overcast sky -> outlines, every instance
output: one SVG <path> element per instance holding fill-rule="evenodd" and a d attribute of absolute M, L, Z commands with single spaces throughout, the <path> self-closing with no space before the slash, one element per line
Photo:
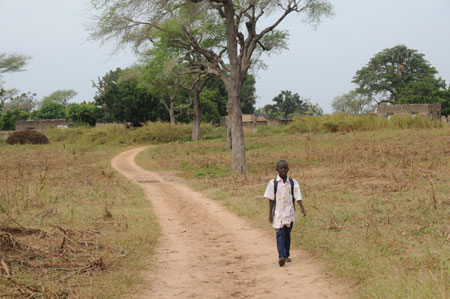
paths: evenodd
<path fill-rule="evenodd" d="M 280 27 L 290 31 L 289 50 L 266 58 L 267 69 L 258 71 L 256 88 L 258 97 L 256 106 L 261 107 L 269 103 L 282 90 L 290 90 L 310 99 L 320 105 L 327 113 L 331 112 L 331 102 L 335 96 L 345 93 L 355 87 L 351 82 L 352 78 L 357 70 L 366 64 L 373 55 L 382 50 L 399 44 L 403 44 L 424 54 L 426 59 L 436 68 L 443 79 L 450 84 L 450 0 L 331 0 L 335 7 L 335 17 L 326 20 L 315 30 L 304 23 L 295 15 L 290 16 Z M 75 102 L 92 101 L 95 93 L 91 81 L 118 67 L 124 68 L 133 64 L 136 58 L 132 52 L 124 50 L 113 54 L 113 44 L 103 46 L 96 42 L 89 41 L 85 26 L 90 20 L 90 13 L 85 0 L 0 0 L 0 52 L 14 52 L 28 55 L 32 57 L 24 72 L 5 74 L 3 78 L 6 88 L 18 88 L 21 92 L 34 91 L 39 99 L 59 89 L 75 89 L 78 93 Z"/>

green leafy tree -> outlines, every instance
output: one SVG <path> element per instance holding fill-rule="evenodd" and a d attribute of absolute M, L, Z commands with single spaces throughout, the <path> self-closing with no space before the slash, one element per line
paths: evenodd
<path fill-rule="evenodd" d="M 243 83 L 250 68 L 258 65 L 260 55 L 265 51 L 273 53 L 286 47 L 287 32 L 275 29 L 289 14 L 302 13 L 313 23 L 318 23 L 321 16 L 331 14 L 331 5 L 327 0 L 240 1 L 226 0 L 222 1 L 200 0 L 179 2 L 171 0 L 151 2 L 144 0 L 91 0 L 94 9 L 99 11 L 97 27 L 92 36 L 103 39 L 117 38 L 121 44 L 133 43 L 136 48 L 150 46 L 158 31 L 164 31 L 170 35 L 172 40 L 192 53 L 201 57 L 197 62 L 198 69 L 218 77 L 225 85 L 228 97 L 227 108 L 229 119 L 228 145 L 232 145 L 232 170 L 238 172 L 247 172 L 247 165 L 242 124 L 241 95 Z M 171 30 L 164 26 L 169 23 L 176 24 L 176 30 Z M 268 22 L 273 21 L 266 27 L 260 28 L 264 19 Z"/>
<path fill-rule="evenodd" d="M 68 106 L 70 100 L 74 98 L 78 93 L 74 90 L 70 89 L 71 90 L 58 90 L 43 98 L 42 101 L 42 105 L 43 105 L 49 102 L 53 102 L 58 103 L 64 105 L 64 108 Z"/>
<path fill-rule="evenodd" d="M 97 92 L 94 98 L 97 106 L 103 107 L 105 115 L 104 120 L 110 122 L 133 122 L 135 126 L 148 121 L 165 120 L 169 120 L 164 108 L 160 105 L 159 100 L 152 95 L 147 88 L 141 86 L 138 80 L 133 76 L 130 77 L 124 76 L 125 72 L 119 68 L 114 71 L 110 71 L 93 85 L 97 88 Z"/>
<path fill-rule="evenodd" d="M 251 74 L 247 74 L 247 75 L 243 83 L 241 95 L 241 109 L 243 114 L 254 114 L 255 112 L 256 94 L 256 89 L 255 85 L 256 83 L 255 76 Z"/>
<path fill-rule="evenodd" d="M 14 109 L 12 110 L 8 110 L 1 114 L 0 117 L 0 130 L 15 130 L 16 124 L 16 120 L 25 120 L 29 118 L 30 114 L 26 112 L 19 109 Z"/>
<path fill-rule="evenodd" d="M 66 115 L 65 114 L 65 109 L 64 105 L 54 102 L 47 102 L 40 107 L 40 109 L 33 111 L 31 115 L 33 119 L 65 119 Z"/>
<path fill-rule="evenodd" d="M 241 105 L 242 113 L 247 114 L 251 114 L 255 113 L 256 93 L 256 89 L 255 85 L 256 83 L 255 76 L 249 73 L 244 81 L 242 89 L 241 98 Z M 228 98 L 226 88 L 224 84 L 220 79 L 216 77 L 212 77 L 206 85 L 206 89 L 216 92 L 216 96 L 215 101 L 217 105 L 219 116 L 223 116 L 227 115 L 227 107 L 226 109 Z"/>
<path fill-rule="evenodd" d="M 442 108 L 441 112 L 443 116 L 444 115 L 450 116 L 450 84 L 447 89 L 442 91 L 441 92 L 440 96 L 442 100 Z"/>
<path fill-rule="evenodd" d="M 405 45 L 399 45 L 392 48 L 386 49 L 375 55 L 366 66 L 357 71 L 355 76 L 352 81 L 359 85 L 358 92 L 373 98 L 379 95 L 383 96 L 379 102 L 386 101 L 394 104 L 401 103 L 418 102 L 418 97 L 410 98 L 413 93 L 419 91 L 419 94 L 426 94 L 428 98 L 422 97 L 420 101 L 433 102 L 440 101 L 434 94 L 433 90 L 437 90 L 445 88 L 445 82 L 440 78 L 436 78 L 437 71 L 429 62 L 424 59 L 424 55 L 415 50 L 407 48 Z M 383 97 L 386 93 L 387 98 Z"/>
<path fill-rule="evenodd" d="M 277 117 L 275 118 L 282 118 L 286 119 L 291 116 L 295 113 L 300 114 L 305 114 L 308 110 L 308 106 L 305 100 L 301 99 L 298 93 L 294 94 L 290 91 L 285 90 L 280 92 L 281 93 L 272 100 L 275 102 L 274 107 L 274 113 Z"/>
<path fill-rule="evenodd" d="M 170 123 L 175 124 L 175 104 L 181 105 L 179 96 L 185 79 L 178 73 L 182 71 L 183 66 L 177 62 L 177 57 L 170 56 L 170 53 L 160 48 L 155 48 L 156 52 L 152 53 L 150 58 L 142 69 L 143 76 L 142 77 L 142 81 L 152 94 L 158 98 L 160 102 L 169 114 Z"/>
<path fill-rule="evenodd" d="M 103 116 L 103 108 L 96 106 L 95 103 L 89 103 L 84 102 L 80 103 L 73 103 L 69 104 L 65 111 L 68 120 L 72 123 L 78 125 L 88 124 L 94 126 L 98 120 L 102 120 Z"/>
<path fill-rule="evenodd" d="M 218 89 L 211 89 L 205 88 L 201 94 L 200 97 L 202 109 L 202 121 L 206 122 L 219 123 L 220 121 L 220 113 L 218 107 L 217 98 L 218 100 L 221 96 L 219 93 Z"/>

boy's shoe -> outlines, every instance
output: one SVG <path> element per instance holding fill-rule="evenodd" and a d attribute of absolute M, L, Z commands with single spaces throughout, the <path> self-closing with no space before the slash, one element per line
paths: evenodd
<path fill-rule="evenodd" d="M 280 258 L 278 262 L 280 267 L 284 266 L 286 261 L 286 258 Z"/>
<path fill-rule="evenodd" d="M 288 263 L 292 261 L 289 257 L 285 259 L 285 263 L 286 262 Z"/>

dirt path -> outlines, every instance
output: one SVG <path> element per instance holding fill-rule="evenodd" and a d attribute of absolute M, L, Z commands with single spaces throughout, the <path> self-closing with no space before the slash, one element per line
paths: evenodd
<path fill-rule="evenodd" d="M 162 177 L 157 173 L 144 170 L 135 164 L 134 157 L 146 147 L 140 147 L 121 153 L 112 160 L 112 166 L 126 177 L 135 182 L 144 189 L 162 228 L 162 232 L 156 252 L 156 261 L 153 269 L 144 274 L 148 283 L 142 290 L 142 298 L 290 298 L 347 298 L 351 292 L 349 287 L 332 281 L 315 261 L 302 251 L 291 250 L 292 262 L 283 267 L 278 267 L 275 237 L 269 238 L 266 234 L 252 228 L 242 219 L 230 212 L 219 203 L 209 199 L 171 177 Z"/>

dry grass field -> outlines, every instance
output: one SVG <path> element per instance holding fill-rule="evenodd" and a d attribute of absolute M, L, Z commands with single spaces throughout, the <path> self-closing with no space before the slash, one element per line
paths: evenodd
<path fill-rule="evenodd" d="M 134 287 L 140 280 L 138 270 L 149 265 L 159 229 L 156 221 L 149 211 L 149 205 L 140 189 L 112 170 L 110 166 L 110 159 L 125 147 L 95 147 L 78 144 L 55 144 L 47 145 L 26 145 L 16 146 L 0 145 L 0 297 L 23 298 L 93 298 L 121 298 L 125 293 L 132 292 Z"/>
<path fill-rule="evenodd" d="M 262 197 L 268 181 L 276 176 L 275 164 L 278 159 L 288 159 L 291 168 L 290 175 L 300 181 L 308 215 L 305 219 L 298 216 L 293 235 L 295 245 L 306 249 L 328 264 L 330 270 L 353 283 L 361 298 L 449 298 L 450 289 L 450 128 L 446 126 L 440 128 L 416 129 L 387 129 L 362 132 L 311 134 L 288 134 L 281 128 L 264 128 L 254 135 L 250 132 L 246 135 L 246 143 L 249 172 L 246 176 L 233 174 L 229 171 L 231 153 L 225 150 L 225 140 L 182 143 L 154 146 L 139 155 L 138 162 L 145 168 L 162 171 L 177 170 L 195 188 L 218 200 L 239 215 L 248 218 L 255 226 L 271 231 L 267 218 L 268 204 Z"/>

